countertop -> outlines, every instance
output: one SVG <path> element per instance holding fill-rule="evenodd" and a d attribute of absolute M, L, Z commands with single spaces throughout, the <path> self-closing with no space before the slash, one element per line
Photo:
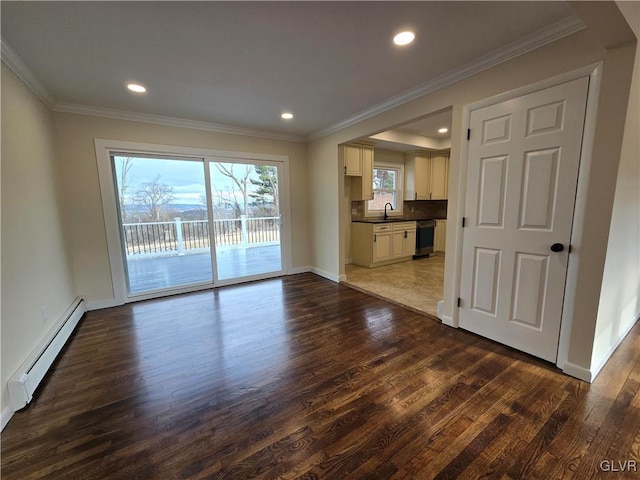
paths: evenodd
<path fill-rule="evenodd" d="M 356 220 L 352 220 L 353 223 L 371 223 L 375 224 L 384 223 L 405 222 L 414 221 L 437 220 L 445 220 L 447 219 L 431 218 L 405 218 L 391 217 L 385 220 L 377 218 Z"/>

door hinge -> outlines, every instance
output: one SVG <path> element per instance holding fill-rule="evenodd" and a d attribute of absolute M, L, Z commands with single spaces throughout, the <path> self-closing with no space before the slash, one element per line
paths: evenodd
<path fill-rule="evenodd" d="M 467 129 L 467 139 L 469 142 L 470 138 L 471 130 L 469 129 Z"/>
<path fill-rule="evenodd" d="M 462 217 L 462 226 L 463 228 L 466 227 L 466 217 Z"/>
<path fill-rule="evenodd" d="M 462 301 L 460 297 L 458 297 L 457 302 L 457 307 L 461 307 L 461 305 Z"/>

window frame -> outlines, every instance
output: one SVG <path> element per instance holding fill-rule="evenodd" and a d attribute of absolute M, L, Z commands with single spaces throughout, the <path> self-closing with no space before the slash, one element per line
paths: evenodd
<path fill-rule="evenodd" d="M 374 160 L 373 169 L 396 170 L 396 185 L 393 191 L 396 192 L 396 204 L 393 211 L 387 211 L 388 217 L 395 216 L 399 216 L 403 214 L 404 193 L 404 164 L 380 161 Z M 369 202 L 372 200 L 366 200 L 364 203 L 364 207 L 365 217 L 375 217 L 384 218 L 384 209 L 369 209 Z M 372 174 L 372 191 L 375 197 L 375 192 L 381 190 L 374 188 L 374 180 Z"/>

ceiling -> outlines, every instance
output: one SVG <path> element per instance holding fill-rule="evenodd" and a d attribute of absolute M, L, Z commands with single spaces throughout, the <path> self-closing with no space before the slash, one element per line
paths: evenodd
<path fill-rule="evenodd" d="M 44 97 L 49 98 L 52 108 L 63 111 L 105 109 L 216 124 L 307 138 L 416 97 L 431 84 L 455 72 L 467 71 L 481 59 L 502 58 L 497 53 L 533 40 L 544 43 L 545 36 L 558 38 L 583 26 L 566 2 L 115 2 L 1 2 L 3 60 L 9 50 L 31 75 L 40 83 Z M 392 45 L 392 35 L 403 29 L 414 29 L 417 38 L 413 44 L 400 48 Z M 148 92 L 139 96 L 126 91 L 125 84 L 134 80 L 147 86 Z M 279 117 L 284 110 L 294 112 L 295 118 L 286 122 Z"/>
<path fill-rule="evenodd" d="M 391 129 L 372 136 L 364 137 L 358 140 L 373 144 L 376 148 L 404 152 L 412 151 L 417 149 L 426 150 L 443 150 L 450 149 L 451 143 L 452 107 L 441 111 L 435 112 L 410 123 L 401 125 Z M 449 129 L 445 134 L 438 131 L 441 127 Z"/>

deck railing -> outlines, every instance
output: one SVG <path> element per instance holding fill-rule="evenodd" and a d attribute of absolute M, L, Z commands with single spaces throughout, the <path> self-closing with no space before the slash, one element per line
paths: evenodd
<path fill-rule="evenodd" d="M 133 255 L 169 253 L 185 254 L 190 250 L 206 249 L 210 248 L 209 222 L 205 220 L 185 221 L 178 218 L 171 222 L 156 222 L 123 224 L 123 233 L 128 256 Z M 214 234 L 216 246 L 241 246 L 262 245 L 272 243 L 278 243 L 280 239 L 280 217 L 271 217 L 249 218 L 242 216 L 235 219 L 217 219 L 213 221 Z"/>

